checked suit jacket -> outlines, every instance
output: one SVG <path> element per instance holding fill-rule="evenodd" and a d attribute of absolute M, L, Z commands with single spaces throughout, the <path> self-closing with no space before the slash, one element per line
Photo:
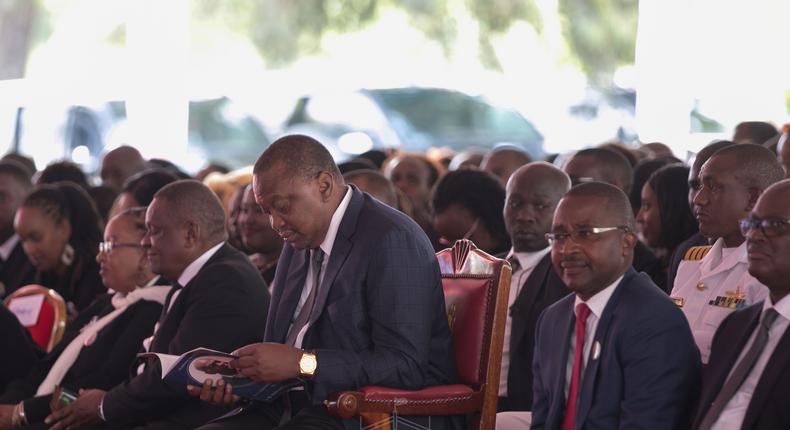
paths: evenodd
<path fill-rule="evenodd" d="M 316 299 L 315 308 L 302 343 L 303 349 L 316 351 L 318 368 L 307 389 L 313 403 L 320 404 L 330 393 L 357 389 L 368 384 L 407 389 L 420 389 L 427 386 L 452 383 L 457 380 L 439 268 L 432 246 L 421 228 L 404 214 L 381 203 L 350 184 L 352 194 L 350 202 L 340 224 Z M 278 262 L 265 338 L 269 342 L 284 342 L 306 278 L 309 251 L 286 245 Z M 348 421 L 346 427 L 358 429 L 358 423 Z"/>

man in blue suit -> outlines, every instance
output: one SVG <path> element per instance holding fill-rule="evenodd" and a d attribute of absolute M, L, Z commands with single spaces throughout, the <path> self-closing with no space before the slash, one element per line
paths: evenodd
<path fill-rule="evenodd" d="M 233 363 L 243 374 L 257 381 L 272 382 L 302 377 L 307 382 L 304 391 L 290 391 L 284 401 L 247 407 L 236 415 L 205 426 L 209 429 L 334 428 L 359 428 L 359 422 L 331 417 L 323 402 L 331 393 L 373 385 L 410 389 L 455 382 L 456 377 L 439 267 L 429 240 L 417 224 L 403 214 L 362 193 L 355 187 L 346 185 L 329 152 L 318 142 L 306 136 L 292 135 L 277 140 L 262 154 L 254 168 L 253 184 L 256 200 L 286 244 L 277 267 L 264 343 L 249 345 L 237 351 L 240 358 Z M 231 400 L 226 387 L 212 390 L 205 384 L 202 390 L 191 388 L 192 394 L 214 402 Z M 436 428 L 449 421 L 433 418 L 430 425 Z"/>
<path fill-rule="evenodd" d="M 532 429 L 616 429 L 620 428 L 681 429 L 688 427 L 690 411 L 699 387 L 700 357 L 684 315 L 661 290 L 643 273 L 637 274 L 631 267 L 635 243 L 634 218 L 626 195 L 614 186 L 598 182 L 579 184 L 566 193 L 555 212 L 550 238 L 552 263 L 563 281 L 573 293 L 546 309 L 538 322 L 533 366 L 534 390 Z"/>

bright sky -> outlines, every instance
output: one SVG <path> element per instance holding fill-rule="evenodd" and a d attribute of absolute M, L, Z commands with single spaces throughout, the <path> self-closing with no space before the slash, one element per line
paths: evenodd
<path fill-rule="evenodd" d="M 29 84 L 24 96 L 51 105 L 76 103 L 83 99 L 99 101 L 126 99 L 129 123 L 110 137 L 109 147 L 128 142 L 140 147 L 145 156 L 175 158 L 190 166 L 202 161 L 183 154 L 186 143 L 187 100 L 228 95 L 248 111 L 254 112 L 271 128 L 277 127 L 293 107 L 297 96 L 318 91 L 372 87 L 422 86 L 445 87 L 487 96 L 493 102 L 518 109 L 545 134 L 547 151 L 561 151 L 598 143 L 612 137 L 613 125 L 623 120 L 615 112 L 605 112 L 596 124 L 575 120 L 566 113 L 569 106 L 582 100 L 587 83 L 582 73 L 566 61 L 555 0 L 536 0 L 543 14 L 544 32 L 539 36 L 528 24 L 518 24 L 493 42 L 503 71 L 486 70 L 478 61 L 477 26 L 459 0 L 454 1 L 458 29 L 453 58 L 447 59 L 439 46 L 410 25 L 408 15 L 396 9 L 383 12 L 380 20 L 357 33 L 326 35 L 320 54 L 301 59 L 287 68 L 270 71 L 249 41 L 216 23 L 190 27 L 190 0 L 50 0 L 45 3 L 59 17 L 48 40 L 31 52 L 27 70 Z M 701 107 L 730 126 L 742 119 L 767 119 L 780 123 L 788 121 L 784 105 L 784 88 L 790 88 L 783 17 L 790 16 L 790 2 L 779 0 L 641 0 L 637 66 L 620 72 L 618 78 L 639 88 L 637 127 L 644 141 L 664 140 L 672 145 L 678 156 L 700 144 L 687 141 L 689 110 L 697 98 Z M 34 152 L 38 160 L 60 157 L 44 143 Z M 126 45 L 110 43 L 112 33 L 125 24 Z M 39 142 L 51 142 L 55 133 L 42 131 Z M 48 115 L 58 116 L 55 106 Z M 0 118 L 0 133 L 6 124 Z M 0 85 L 0 92 L 11 87 Z"/>

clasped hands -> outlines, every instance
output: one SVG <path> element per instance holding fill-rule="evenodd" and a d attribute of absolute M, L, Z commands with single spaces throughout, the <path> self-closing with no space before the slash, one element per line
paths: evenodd
<path fill-rule="evenodd" d="M 272 383 L 299 377 L 299 361 L 304 351 L 293 346 L 276 343 L 258 343 L 245 346 L 233 352 L 238 358 L 230 361 L 230 365 L 237 370 L 239 374 L 256 382 Z M 216 406 L 231 406 L 239 401 L 239 397 L 232 394 L 232 386 L 221 379 L 214 385 L 212 379 L 206 379 L 202 386 L 187 385 L 187 393 L 194 397 L 198 397 L 203 401 Z"/>

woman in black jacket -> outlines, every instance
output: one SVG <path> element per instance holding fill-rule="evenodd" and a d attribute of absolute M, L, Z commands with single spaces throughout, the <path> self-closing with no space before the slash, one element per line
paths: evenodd
<path fill-rule="evenodd" d="M 78 312 L 84 309 L 100 294 L 104 292 L 95 258 L 101 238 L 102 227 L 98 213 L 93 202 L 84 190 L 69 181 L 51 184 L 41 185 L 28 195 L 16 213 L 15 228 L 25 252 L 36 270 L 36 283 L 55 290 L 66 300 L 69 317 L 69 321 L 75 320 Z"/>

